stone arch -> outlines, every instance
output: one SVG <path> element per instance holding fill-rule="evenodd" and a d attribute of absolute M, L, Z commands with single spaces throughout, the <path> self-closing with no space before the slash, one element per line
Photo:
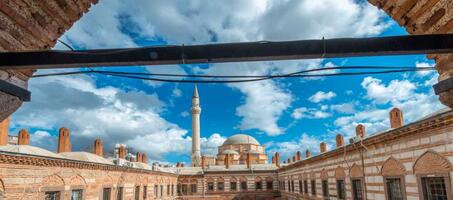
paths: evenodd
<path fill-rule="evenodd" d="M 316 175 L 315 172 L 311 172 L 309 178 L 312 179 L 316 179 Z"/>
<path fill-rule="evenodd" d="M 243 181 L 247 182 L 247 178 L 243 176 L 241 176 L 240 178 L 239 176 L 239 181 L 241 182 L 245 182 Z"/>
<path fill-rule="evenodd" d="M 343 167 L 339 166 L 335 169 L 335 178 L 338 179 L 344 179 L 346 176 L 345 169 Z"/>
<path fill-rule="evenodd" d="M 350 170 L 350 177 L 353 178 L 361 178 L 363 177 L 363 173 L 362 168 L 360 165 L 354 164 L 353 165 Z"/>
<path fill-rule="evenodd" d="M 47 176 L 43 178 L 42 182 L 42 186 L 46 186 L 46 187 L 50 186 L 54 187 L 55 186 L 64 186 L 65 184 L 64 179 L 58 175 L 54 174 L 54 175 Z"/>
<path fill-rule="evenodd" d="M 255 178 L 255 182 L 263 181 L 262 180 L 262 178 L 258 176 L 256 177 Z"/>
<path fill-rule="evenodd" d="M 381 170 L 381 175 L 384 176 L 397 176 L 404 175 L 406 170 L 405 169 L 404 165 L 401 164 L 398 160 L 393 157 L 389 157 L 383 164 Z"/>
<path fill-rule="evenodd" d="M 0 198 L 5 198 L 6 196 L 5 190 L 5 186 L 3 181 L 4 180 L 0 179 Z"/>
<path fill-rule="evenodd" d="M 440 173 L 447 173 L 451 171 L 452 169 L 451 163 L 443 156 L 439 154 L 436 152 L 429 150 L 421 155 L 416 161 L 413 166 L 413 170 L 415 174 L 421 174 Z"/>
<path fill-rule="evenodd" d="M 220 177 L 216 178 L 217 180 L 217 182 L 224 182 L 224 178 Z"/>
<path fill-rule="evenodd" d="M 328 178 L 329 177 L 326 169 L 323 169 L 320 174 L 320 179 L 323 180 L 327 180 Z"/>
<path fill-rule="evenodd" d="M 114 183 L 114 182 L 113 178 L 109 175 L 105 175 L 107 176 L 104 176 L 101 183 L 105 185 L 110 185 Z"/>
<path fill-rule="evenodd" d="M 234 177 L 231 177 L 230 180 L 230 182 L 238 182 L 238 179 Z"/>
<path fill-rule="evenodd" d="M 86 182 L 84 178 L 80 175 L 74 175 L 74 176 L 70 178 L 69 185 L 74 186 L 85 186 L 86 184 Z"/>
<path fill-rule="evenodd" d="M 271 177 L 269 176 L 264 179 L 267 181 L 271 181 L 275 180 Z"/>
<path fill-rule="evenodd" d="M 206 182 L 214 182 L 214 178 L 210 177 L 209 177 Z"/>

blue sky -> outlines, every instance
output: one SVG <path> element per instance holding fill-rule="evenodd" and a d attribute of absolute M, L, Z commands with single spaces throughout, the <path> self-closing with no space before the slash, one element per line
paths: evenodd
<path fill-rule="evenodd" d="M 317 153 L 320 141 L 326 141 L 332 149 L 335 135 L 340 133 L 350 138 L 354 133 L 354 127 L 359 123 L 365 124 L 369 134 L 388 129 L 388 111 L 395 106 L 403 109 L 406 124 L 442 108 L 432 90 L 432 85 L 438 79 L 435 72 L 428 72 L 314 79 L 290 79 L 238 84 L 198 84 L 202 109 L 201 120 L 202 149 L 205 154 L 216 154 L 218 146 L 229 136 L 238 133 L 250 134 L 266 146 L 268 153 L 281 152 L 284 158 L 291 156 L 298 150 L 303 151 L 308 148 Z M 338 0 L 232 1 L 207 1 L 199 0 L 182 3 L 178 1 L 127 1 L 114 0 L 100 2 L 60 38 L 78 49 L 131 47 L 172 44 L 191 44 L 269 40 L 284 40 L 402 35 L 408 34 L 383 12 L 365 2 L 349 0 Z M 151 159 L 166 162 L 189 161 L 190 148 L 191 120 L 189 113 L 193 84 L 161 83 L 108 77 L 100 75 L 79 75 L 73 76 L 32 79 L 29 86 L 32 93 L 32 101 L 26 104 L 12 116 L 11 133 L 16 134 L 21 127 L 30 129 L 33 144 L 55 151 L 57 130 L 61 125 L 71 128 L 72 143 L 75 150 L 87 150 L 97 136 L 104 140 L 107 148 L 111 148 L 114 143 L 125 143 L 134 149 L 147 153 Z M 322 67 L 356 65 L 391 66 L 431 66 L 434 61 L 427 60 L 424 55 L 396 56 L 239 63 L 201 65 L 144 66 L 131 68 L 119 67 L 113 69 L 120 71 L 142 71 L 187 74 L 241 74 L 256 75 L 272 73 L 285 73 Z M 55 49 L 66 49 L 63 45 L 57 44 Z M 44 70 L 37 73 L 44 73 L 55 70 Z"/>

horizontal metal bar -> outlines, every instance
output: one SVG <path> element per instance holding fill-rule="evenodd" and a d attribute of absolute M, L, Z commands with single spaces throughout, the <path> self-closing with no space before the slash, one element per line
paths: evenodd
<path fill-rule="evenodd" d="M 436 95 L 440 95 L 439 94 L 447 91 L 451 89 L 453 89 L 453 77 L 448 77 L 450 78 L 441 81 L 434 85 L 433 86 L 434 90 Z"/>
<path fill-rule="evenodd" d="M 0 78 L 0 91 L 11 95 L 14 96 L 18 97 L 20 100 L 28 102 L 31 98 L 31 92 L 21 87 L 15 85 L 4 80 L 1 80 Z"/>
<path fill-rule="evenodd" d="M 307 40 L 272 42 L 265 41 L 260 42 L 231 43 L 183 46 L 160 46 L 136 48 L 65 51 L 54 50 L 17 52 L 0 52 L 0 69 L 31 69 L 62 68 L 96 66 L 120 66 L 178 64 L 215 63 L 257 61 L 303 59 L 345 57 L 368 56 L 400 55 L 444 53 L 453 53 L 453 34 L 438 34 L 436 35 L 417 35 L 382 37 L 364 38 L 344 38 L 320 40 Z"/>

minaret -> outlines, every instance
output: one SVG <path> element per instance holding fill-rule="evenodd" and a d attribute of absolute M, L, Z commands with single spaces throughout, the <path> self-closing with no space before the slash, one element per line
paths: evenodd
<path fill-rule="evenodd" d="M 200 118 L 201 108 L 199 102 L 199 97 L 197 87 L 195 84 L 192 100 L 191 112 L 192 114 L 192 166 L 196 166 L 196 167 L 200 166 L 201 161 L 200 142 Z"/>

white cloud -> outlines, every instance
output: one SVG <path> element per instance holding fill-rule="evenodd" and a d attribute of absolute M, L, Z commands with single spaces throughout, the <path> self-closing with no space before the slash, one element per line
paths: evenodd
<path fill-rule="evenodd" d="M 202 154 L 205 155 L 210 155 L 212 156 L 217 155 L 218 151 L 218 147 L 222 145 L 227 138 L 223 136 L 222 136 L 218 133 L 213 133 L 212 135 L 207 138 L 201 138 L 201 144 Z"/>
<path fill-rule="evenodd" d="M 333 92 L 331 91 L 327 92 L 319 91 L 315 93 L 315 94 L 310 97 L 309 98 L 308 100 L 315 103 L 318 103 L 322 101 L 329 100 L 336 96 L 337 95 Z"/>
<path fill-rule="evenodd" d="M 172 96 L 175 97 L 181 97 L 182 95 L 182 91 L 178 88 L 175 87 L 172 91 Z"/>
<path fill-rule="evenodd" d="M 341 113 L 350 114 L 356 112 L 354 103 L 344 103 L 342 104 L 330 105 L 330 109 L 337 112 Z"/>
<path fill-rule="evenodd" d="M 294 109 L 291 115 L 294 119 L 300 119 L 304 118 L 313 119 L 318 119 L 330 117 L 333 114 L 320 110 L 319 110 L 312 108 L 301 107 L 299 108 Z"/>
<path fill-rule="evenodd" d="M 419 68 L 434 67 L 434 64 L 429 63 L 425 62 L 418 62 L 417 60 L 416 65 L 416 67 Z M 421 77 L 433 74 L 434 73 L 436 72 L 432 70 L 428 70 L 430 71 L 417 71 L 417 75 Z"/>
<path fill-rule="evenodd" d="M 188 111 L 183 111 L 183 113 L 182 111 L 180 115 L 183 117 L 187 117 L 191 115 L 190 114 Z"/>
<path fill-rule="evenodd" d="M 275 152 L 279 152 L 282 159 L 281 162 L 282 162 L 288 158 L 292 158 L 298 150 L 299 151 L 301 152 L 303 157 L 305 157 L 305 149 L 309 149 L 313 155 L 320 152 L 319 148 L 319 144 L 324 141 L 319 138 L 317 138 L 306 133 L 302 133 L 300 137 L 295 140 L 287 141 L 283 141 L 274 143 L 270 143 L 266 146 L 269 157 L 273 156 Z M 331 149 L 332 145 L 328 142 L 327 145 L 328 149 Z"/>
<path fill-rule="evenodd" d="M 382 84 L 381 80 L 371 77 L 367 77 L 362 81 L 361 85 L 366 91 L 367 95 L 365 96 L 370 99 L 379 104 L 384 104 L 390 102 L 394 103 L 406 100 L 410 98 L 414 92 L 416 88 L 415 84 L 414 84 L 407 80 L 392 80 L 388 85 Z"/>

